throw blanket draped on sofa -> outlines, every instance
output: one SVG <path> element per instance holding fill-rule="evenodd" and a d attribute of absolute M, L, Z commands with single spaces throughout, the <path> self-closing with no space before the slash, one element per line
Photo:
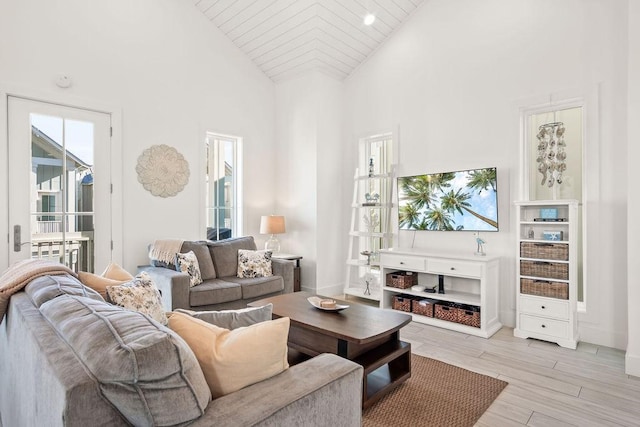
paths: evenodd
<path fill-rule="evenodd" d="M 175 264 L 176 253 L 180 252 L 184 240 L 174 239 L 162 239 L 160 240 L 156 240 L 152 246 L 149 253 L 149 259 L 156 260 L 164 262 L 168 264 Z"/>
<path fill-rule="evenodd" d="M 24 288 L 32 279 L 46 275 L 55 275 L 70 274 L 77 277 L 76 273 L 67 267 L 65 265 L 47 260 L 37 259 L 28 259 L 17 262 L 7 269 L 0 278 L 0 323 L 3 321 L 10 297 L 17 292 Z"/>

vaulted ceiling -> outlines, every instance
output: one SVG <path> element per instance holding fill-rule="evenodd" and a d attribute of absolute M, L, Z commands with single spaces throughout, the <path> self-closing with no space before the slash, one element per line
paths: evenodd
<path fill-rule="evenodd" d="M 377 49 L 396 29 L 400 27 L 424 0 L 193 0 L 196 7 L 254 61 L 261 70 L 275 82 L 280 81 L 312 69 L 319 70 L 340 79 L 344 79 Z M 376 18 L 372 25 L 368 26 L 363 23 L 364 17 L 371 12 Z"/>

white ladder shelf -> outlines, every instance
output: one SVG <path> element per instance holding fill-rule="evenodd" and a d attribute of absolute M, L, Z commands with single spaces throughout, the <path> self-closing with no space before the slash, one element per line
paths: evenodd
<path fill-rule="evenodd" d="M 351 219 L 347 260 L 347 269 L 344 294 L 379 301 L 381 296 L 381 289 L 384 284 L 380 276 L 379 251 L 391 247 L 393 242 L 394 234 L 391 229 L 393 181 L 393 167 L 390 172 L 382 174 L 360 175 L 359 169 L 355 169 L 353 197 L 351 207 Z M 369 288 L 366 283 L 367 278 L 371 278 L 377 282 L 370 282 Z M 370 257 L 361 253 L 368 252 Z"/>

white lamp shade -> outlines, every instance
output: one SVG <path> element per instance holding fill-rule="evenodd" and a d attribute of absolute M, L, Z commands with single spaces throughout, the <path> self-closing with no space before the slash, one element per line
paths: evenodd
<path fill-rule="evenodd" d="M 274 215 L 267 216 L 262 216 L 260 226 L 260 234 L 280 234 L 285 233 L 285 220 L 284 216 Z"/>

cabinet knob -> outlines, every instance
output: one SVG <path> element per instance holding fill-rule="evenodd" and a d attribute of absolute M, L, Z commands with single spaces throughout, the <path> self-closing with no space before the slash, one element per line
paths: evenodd
<path fill-rule="evenodd" d="M 406 264 L 402 261 L 401 260 L 399 264 L 402 265 Z"/>
<path fill-rule="evenodd" d="M 546 328 L 546 325 L 544 324 L 540 325 L 543 327 L 541 328 Z"/>
<path fill-rule="evenodd" d="M 450 270 L 455 270 L 455 267 L 450 267 Z"/>
<path fill-rule="evenodd" d="M 541 309 L 545 309 L 547 308 L 543 305 L 542 304 Z"/>

